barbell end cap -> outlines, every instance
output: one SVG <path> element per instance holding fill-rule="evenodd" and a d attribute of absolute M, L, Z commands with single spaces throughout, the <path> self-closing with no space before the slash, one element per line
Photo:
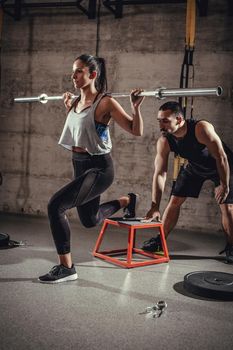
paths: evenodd
<path fill-rule="evenodd" d="M 42 93 L 38 98 L 39 102 L 43 103 L 41 104 L 46 104 L 48 101 L 47 97 L 48 99 L 48 95 L 44 93 Z"/>
<path fill-rule="evenodd" d="M 223 92 L 223 89 L 220 85 L 219 87 L 218 85 L 217 90 L 216 92 L 217 96 L 221 96 Z"/>

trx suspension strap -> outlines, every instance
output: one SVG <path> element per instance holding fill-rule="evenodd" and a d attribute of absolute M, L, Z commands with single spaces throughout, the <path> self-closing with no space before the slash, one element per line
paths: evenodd
<path fill-rule="evenodd" d="M 196 12 L 196 0 L 187 0 L 186 24 L 186 33 L 185 50 L 184 57 L 181 70 L 180 83 L 180 88 L 184 88 L 193 87 L 194 77 L 193 55 L 194 51 L 195 30 Z M 179 101 L 184 110 L 184 115 L 186 118 L 187 102 L 188 98 L 184 97 L 179 99 Z M 191 118 L 193 118 L 193 97 L 191 100 Z"/>
<path fill-rule="evenodd" d="M 180 82 L 180 88 L 184 88 L 193 87 L 194 79 L 193 52 L 194 53 L 195 30 L 196 14 L 196 0 L 187 0 L 186 19 L 186 31 L 185 50 L 184 57 L 181 69 Z M 186 162 L 186 160 L 179 156 L 175 154 L 173 172 L 173 186 L 174 186 L 179 172 L 181 167 L 183 167 Z M 184 113 L 184 117 L 186 118 L 186 114 L 188 105 L 188 97 L 180 97 L 179 102 L 183 109 Z M 190 117 L 193 118 L 193 96 L 191 99 Z"/>

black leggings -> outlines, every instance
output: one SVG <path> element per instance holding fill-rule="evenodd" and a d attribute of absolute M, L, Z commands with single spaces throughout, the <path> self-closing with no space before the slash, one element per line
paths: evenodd
<path fill-rule="evenodd" d="M 58 254 L 65 254 L 70 252 L 70 232 L 68 220 L 65 211 L 72 208 L 76 207 L 82 224 L 86 227 L 93 227 L 100 223 L 105 219 L 120 209 L 120 203 L 117 199 L 100 205 L 100 195 L 113 183 L 114 173 L 112 159 L 110 154 L 102 155 L 96 155 L 92 156 L 86 153 L 77 153 L 73 152 L 72 163 L 73 161 L 74 173 L 75 179 L 55 193 L 50 200 L 48 206 L 48 213 L 51 229 Z"/>

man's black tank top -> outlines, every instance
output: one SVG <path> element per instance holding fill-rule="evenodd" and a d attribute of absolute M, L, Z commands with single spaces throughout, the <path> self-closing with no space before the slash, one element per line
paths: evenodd
<path fill-rule="evenodd" d="M 186 135 L 182 138 L 177 138 L 171 134 L 166 134 L 165 137 L 167 138 L 171 151 L 184 158 L 188 160 L 189 164 L 194 172 L 200 175 L 207 176 L 214 176 L 217 172 L 216 162 L 214 158 L 210 154 L 206 145 L 200 143 L 197 139 L 195 135 L 195 126 L 200 121 L 196 120 L 191 119 L 187 120 L 186 119 L 187 131 Z M 233 154 L 229 148 L 223 143 L 223 146 L 228 158 L 229 163 L 231 168 L 233 168 Z"/>

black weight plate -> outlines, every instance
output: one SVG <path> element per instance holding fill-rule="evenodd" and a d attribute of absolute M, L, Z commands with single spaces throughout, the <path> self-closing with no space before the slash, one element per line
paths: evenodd
<path fill-rule="evenodd" d="M 8 246 L 9 240 L 9 235 L 4 233 L 0 233 L 0 247 L 3 247 Z"/>
<path fill-rule="evenodd" d="M 233 300 L 233 274 L 226 273 L 213 271 L 195 271 L 197 272 L 192 272 L 184 276 L 184 288 L 188 291 L 194 294 L 205 297 L 210 298 L 225 300 Z"/>

